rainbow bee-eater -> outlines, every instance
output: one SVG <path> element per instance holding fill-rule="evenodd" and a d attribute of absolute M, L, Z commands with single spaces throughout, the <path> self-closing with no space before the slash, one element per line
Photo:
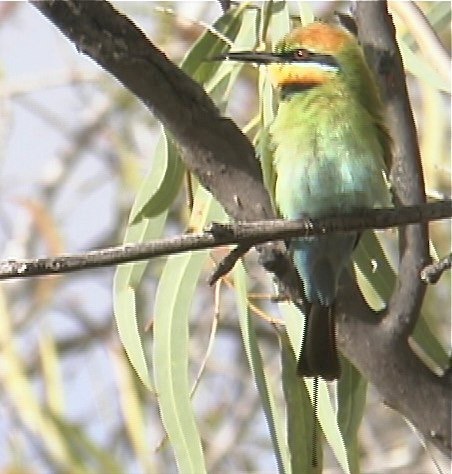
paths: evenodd
<path fill-rule="evenodd" d="M 318 218 L 341 215 L 364 209 L 389 206 L 391 200 L 385 173 L 390 160 L 390 139 L 383 122 L 383 111 L 376 84 L 356 38 L 349 32 L 337 26 L 316 22 L 294 30 L 279 42 L 273 52 L 228 52 L 220 58 L 262 64 L 267 67 L 273 85 L 279 94 L 278 110 L 269 130 L 271 141 L 275 179 L 274 189 L 270 189 L 278 211 L 286 220 L 305 217 Z M 302 347 L 298 365 L 298 374 L 308 377 L 319 376 L 326 380 L 334 380 L 340 377 L 340 365 L 337 352 L 334 307 L 340 276 L 350 262 L 352 253 L 359 239 L 358 232 L 337 233 L 293 239 L 290 246 L 295 266 L 303 283 L 305 295 L 310 308 L 306 318 Z"/>

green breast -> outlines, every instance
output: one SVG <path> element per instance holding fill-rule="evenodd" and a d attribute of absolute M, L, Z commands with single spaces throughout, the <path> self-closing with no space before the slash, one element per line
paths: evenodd
<path fill-rule="evenodd" d="M 344 92 L 335 88 L 321 86 L 316 89 L 292 95 L 289 99 L 281 102 L 276 118 L 270 129 L 274 151 L 274 164 L 277 177 L 275 192 L 275 201 L 284 218 L 296 218 L 305 213 L 315 217 L 360 208 L 384 207 L 390 205 L 390 195 L 384 175 L 384 148 L 376 121 L 361 105 L 352 102 L 351 97 Z"/>

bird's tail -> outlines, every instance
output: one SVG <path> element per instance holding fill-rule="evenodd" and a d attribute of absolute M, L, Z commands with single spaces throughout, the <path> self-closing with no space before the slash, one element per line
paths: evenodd
<path fill-rule="evenodd" d="M 306 321 L 301 352 L 297 367 L 297 374 L 303 377 L 319 377 L 329 381 L 340 378 L 340 366 L 337 349 L 336 340 L 336 331 L 334 313 L 333 308 L 317 304 L 312 304 L 310 312 L 307 316 Z"/>

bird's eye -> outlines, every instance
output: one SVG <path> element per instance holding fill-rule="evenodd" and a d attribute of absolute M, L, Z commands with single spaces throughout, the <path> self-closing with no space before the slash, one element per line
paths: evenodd
<path fill-rule="evenodd" d="M 308 50 L 304 49 L 299 49 L 294 51 L 294 59 L 298 60 L 302 60 L 306 59 L 310 56 L 310 52 Z"/>

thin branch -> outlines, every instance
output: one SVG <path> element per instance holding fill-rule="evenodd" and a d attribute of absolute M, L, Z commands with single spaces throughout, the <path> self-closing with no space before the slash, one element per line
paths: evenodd
<path fill-rule="evenodd" d="M 305 223 L 296 222 L 295 227 L 300 230 L 304 230 L 303 235 L 316 235 L 319 230 L 321 234 L 336 231 L 352 230 L 383 229 L 394 226 L 445 218 L 452 212 L 452 201 L 445 200 L 437 203 L 432 206 L 428 204 L 421 206 L 406 207 L 387 210 L 365 210 L 361 215 L 349 216 L 339 216 L 330 220 L 322 219 Z M 235 235 L 239 232 L 247 232 L 253 229 L 260 232 L 268 228 L 275 232 L 279 226 L 279 221 L 265 221 L 245 224 L 238 229 L 236 225 L 212 223 L 210 231 L 218 236 L 230 231 Z M 212 284 L 232 269 L 238 259 L 247 252 L 252 245 L 258 243 L 254 240 L 256 235 L 250 236 L 251 244 L 237 247 L 224 258 L 209 278 L 209 283 Z M 289 231 L 292 224 L 282 224 L 284 235 L 278 235 L 283 240 L 294 237 Z M 334 228 L 337 222 L 338 227 Z M 276 240 L 277 235 L 273 234 Z"/>
<path fill-rule="evenodd" d="M 452 263 L 452 252 L 450 254 L 436 262 L 425 267 L 421 272 L 421 278 L 425 283 L 430 284 L 434 284 L 438 282 L 444 271 L 451 269 Z"/>
<path fill-rule="evenodd" d="M 203 233 L 190 234 L 138 244 L 129 244 L 77 254 L 42 258 L 0 261 L 0 279 L 31 277 L 64 273 L 138 261 L 181 252 L 205 249 L 234 244 L 239 246 L 226 258 L 226 262 L 215 271 L 213 276 L 227 273 L 234 265 L 238 258 L 249 250 L 251 246 L 274 240 L 284 240 L 301 236 L 321 235 L 341 231 L 362 231 L 366 229 L 381 229 L 408 224 L 452 217 L 452 201 L 441 201 L 417 206 L 410 206 L 394 209 L 375 209 L 353 215 L 347 215 L 321 219 L 305 219 L 286 221 L 281 219 L 227 224 L 214 223 Z"/>
<path fill-rule="evenodd" d="M 238 260 L 249 251 L 253 244 L 243 243 L 237 246 L 224 257 L 217 265 L 213 273 L 209 277 L 208 281 L 210 285 L 214 284 L 222 277 L 231 271 L 235 265 Z"/>

